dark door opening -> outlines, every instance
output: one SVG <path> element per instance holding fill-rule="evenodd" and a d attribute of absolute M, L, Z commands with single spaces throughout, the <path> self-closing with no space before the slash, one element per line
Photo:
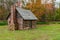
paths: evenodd
<path fill-rule="evenodd" d="M 32 21 L 29 21 L 29 25 L 32 29 Z"/>

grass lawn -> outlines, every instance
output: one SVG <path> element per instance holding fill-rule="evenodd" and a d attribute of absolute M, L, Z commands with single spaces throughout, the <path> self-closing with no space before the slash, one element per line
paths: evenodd
<path fill-rule="evenodd" d="M 48 25 L 37 25 L 37 28 L 28 30 L 24 30 L 14 31 L 10 31 L 6 28 L 9 26 L 0 26 L 0 40 L 60 40 L 60 24 L 50 24 Z"/>

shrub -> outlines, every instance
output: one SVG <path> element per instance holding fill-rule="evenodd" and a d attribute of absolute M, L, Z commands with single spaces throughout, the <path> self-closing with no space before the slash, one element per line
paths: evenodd
<path fill-rule="evenodd" d="M 37 22 L 37 24 L 50 24 L 47 22 Z"/>
<path fill-rule="evenodd" d="M 7 21 L 0 21 L 0 26 L 2 26 L 7 25 Z"/>

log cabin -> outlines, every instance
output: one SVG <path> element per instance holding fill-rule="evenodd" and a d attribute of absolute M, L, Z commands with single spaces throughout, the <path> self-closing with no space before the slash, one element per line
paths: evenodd
<path fill-rule="evenodd" d="M 36 26 L 37 19 L 35 15 L 29 10 L 24 9 L 18 6 L 12 5 L 11 7 L 11 11 L 8 16 L 7 18 L 8 22 L 8 24 L 9 28 L 8 26 L 9 30 L 21 30 L 26 29 L 35 28 Z"/>

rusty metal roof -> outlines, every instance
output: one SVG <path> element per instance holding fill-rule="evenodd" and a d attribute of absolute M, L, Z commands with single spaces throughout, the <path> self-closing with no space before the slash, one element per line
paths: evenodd
<path fill-rule="evenodd" d="M 21 16 L 22 16 L 24 20 L 37 20 L 36 16 L 29 10 L 24 9 L 19 7 L 16 7 L 16 9 Z"/>

